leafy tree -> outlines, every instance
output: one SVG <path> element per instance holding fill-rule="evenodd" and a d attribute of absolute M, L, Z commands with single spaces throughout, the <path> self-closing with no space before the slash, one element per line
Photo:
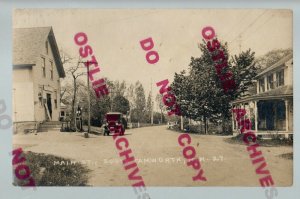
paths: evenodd
<path fill-rule="evenodd" d="M 221 73 L 225 73 L 231 70 L 236 86 L 236 88 L 225 93 L 223 89 L 221 80 L 218 76 L 215 68 L 215 64 L 220 64 L 221 61 L 214 62 L 211 56 L 215 56 L 219 52 L 210 53 L 204 41 L 199 46 L 200 50 L 202 53 L 199 58 L 192 57 L 188 73 L 184 71 L 180 72 L 179 74 L 175 73 L 174 81 L 172 84 L 172 91 L 176 94 L 177 100 L 181 110 L 182 115 L 197 121 L 203 121 L 205 125 L 205 133 L 207 133 L 207 122 L 209 120 L 215 123 L 222 122 L 223 132 L 226 131 L 225 124 L 230 118 L 231 114 L 230 109 L 230 102 L 245 93 L 252 84 L 252 80 L 256 75 L 256 68 L 254 60 L 254 53 L 250 49 L 245 52 L 243 52 L 230 58 L 228 50 L 227 43 L 221 43 L 221 48 L 228 60 L 228 66 L 222 69 Z"/>
<path fill-rule="evenodd" d="M 153 107 L 152 96 L 151 92 L 150 90 L 146 103 L 146 109 L 145 120 L 147 123 L 151 123 L 151 116 L 152 118 L 151 114 L 153 110 L 151 109 L 153 108 L 152 105 Z"/>
<path fill-rule="evenodd" d="M 162 114 L 158 112 L 154 112 L 153 115 L 153 123 L 156 124 L 161 124 L 166 122 L 166 118 L 165 115 L 160 115 Z"/>
<path fill-rule="evenodd" d="M 133 84 L 130 84 L 130 85 L 127 89 L 125 93 L 126 100 L 127 99 L 128 99 L 130 108 L 129 117 L 130 115 L 129 119 L 130 117 L 130 121 L 131 123 L 132 116 L 132 112 L 135 108 L 135 96 L 134 92 L 135 88 Z"/>
<path fill-rule="evenodd" d="M 112 110 L 115 111 L 120 112 L 124 114 L 127 114 L 127 111 L 131 110 L 130 109 L 129 102 L 125 97 L 121 95 L 116 95 L 118 96 L 115 96 L 112 102 Z"/>
<path fill-rule="evenodd" d="M 111 103 L 111 99 L 109 95 L 106 95 L 98 99 L 92 87 L 90 87 L 89 93 L 90 97 L 91 117 L 91 125 L 97 126 L 101 126 L 104 120 L 105 114 L 110 111 Z M 82 116 L 84 121 L 88 121 L 88 107 L 87 96 L 88 92 L 86 84 L 84 87 L 84 91 L 80 92 L 79 94 L 80 98 L 80 102 L 83 109 L 83 112 Z M 106 80 L 107 85 L 111 85 L 112 81 Z"/>
<path fill-rule="evenodd" d="M 142 85 L 138 80 L 135 85 L 134 94 L 134 107 L 135 107 L 132 111 L 132 121 L 135 122 L 141 122 L 145 121 L 143 119 L 145 114 L 146 108 L 146 101 L 144 89 Z"/>
<path fill-rule="evenodd" d="M 119 82 L 120 81 L 115 81 L 113 82 L 112 83 L 111 88 L 113 92 L 113 96 L 125 96 L 126 88 L 126 83 L 125 81 Z"/>
<path fill-rule="evenodd" d="M 279 61 L 282 58 L 293 52 L 292 49 L 288 48 L 289 49 L 275 49 L 258 58 L 257 61 L 258 66 L 262 69 L 263 69 L 272 65 Z"/>

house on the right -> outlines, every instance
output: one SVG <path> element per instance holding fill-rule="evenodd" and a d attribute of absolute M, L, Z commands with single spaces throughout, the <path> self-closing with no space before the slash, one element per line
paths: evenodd
<path fill-rule="evenodd" d="M 291 53 L 274 64 L 260 72 L 256 77 L 256 86 L 249 96 L 238 99 L 232 102 L 232 108 L 243 108 L 247 111 L 247 115 L 251 118 L 252 125 L 252 129 L 258 137 L 266 138 L 278 135 L 288 138 L 293 136 L 293 57 Z M 233 132 L 236 136 L 239 132 L 237 128 L 237 123 L 232 117 L 232 124 Z"/>

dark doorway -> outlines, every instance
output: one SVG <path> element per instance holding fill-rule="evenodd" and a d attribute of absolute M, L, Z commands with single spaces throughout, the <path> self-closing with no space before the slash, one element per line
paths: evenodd
<path fill-rule="evenodd" d="M 274 130 L 274 118 L 275 114 L 274 109 L 274 103 L 271 101 L 259 101 L 258 104 L 258 116 L 259 122 L 258 129 L 261 130 Z"/>
<path fill-rule="evenodd" d="M 286 109 L 284 101 L 280 100 L 272 100 L 268 101 L 260 101 L 258 104 L 258 117 L 259 121 L 258 124 L 258 129 L 261 130 L 284 130 L 285 128 L 285 118 L 286 120 L 285 109 Z"/>
<path fill-rule="evenodd" d="M 50 116 L 50 120 L 52 120 L 52 105 L 51 94 L 47 94 L 47 106 Z"/>
<path fill-rule="evenodd" d="M 266 126 L 267 130 L 274 130 L 275 124 L 274 126 L 275 120 L 275 115 L 274 102 L 272 101 L 268 102 L 265 102 L 264 106 L 263 111 L 265 111 L 266 119 Z"/>

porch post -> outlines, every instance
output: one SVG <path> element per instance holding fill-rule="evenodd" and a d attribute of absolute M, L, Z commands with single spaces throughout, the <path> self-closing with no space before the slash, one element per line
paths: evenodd
<path fill-rule="evenodd" d="M 262 79 L 264 79 L 265 93 L 268 89 L 267 86 L 267 77 L 266 76 Z"/>
<path fill-rule="evenodd" d="M 257 106 L 257 102 L 255 99 L 254 104 L 254 109 L 255 123 L 255 131 L 257 134 L 258 126 L 258 118 L 257 114 L 258 114 Z"/>
<path fill-rule="evenodd" d="M 285 99 L 285 115 L 286 125 L 286 129 L 287 133 L 289 129 L 288 127 L 289 121 L 289 117 L 288 112 L 289 114 L 288 107 L 288 101 L 289 100 Z"/>

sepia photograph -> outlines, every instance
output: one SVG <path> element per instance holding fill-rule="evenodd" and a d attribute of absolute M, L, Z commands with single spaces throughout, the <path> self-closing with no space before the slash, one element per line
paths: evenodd
<path fill-rule="evenodd" d="M 13 9 L 12 29 L 13 85 L 12 91 L 13 149 L 12 154 L 13 174 L 12 183 L 16 186 L 74 186 L 101 187 L 133 187 L 134 192 L 144 198 L 150 198 L 145 187 L 217 187 L 268 187 L 272 194 L 277 193 L 275 187 L 293 187 L 293 12 L 287 9 L 40 9 Z"/>

